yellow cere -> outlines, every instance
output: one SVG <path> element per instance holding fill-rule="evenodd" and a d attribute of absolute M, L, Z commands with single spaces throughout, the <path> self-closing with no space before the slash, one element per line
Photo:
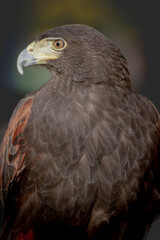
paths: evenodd
<path fill-rule="evenodd" d="M 67 44 L 65 40 L 59 39 L 57 39 L 45 38 L 37 42 L 33 41 L 27 48 L 27 50 L 28 54 L 32 55 L 35 59 L 57 59 L 61 53 L 59 52 L 65 48 Z M 57 45 L 55 44 L 58 43 Z"/>

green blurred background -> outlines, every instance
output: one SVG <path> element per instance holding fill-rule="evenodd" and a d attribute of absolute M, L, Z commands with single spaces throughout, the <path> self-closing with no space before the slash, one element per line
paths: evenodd
<path fill-rule="evenodd" d="M 23 1 L 18 0 L 10 1 L 12 0 L 1 1 L 0 8 L 1 12 L 0 17 L 1 30 L 0 45 L 0 139 L 1 139 L 8 122 L 10 116 L 18 101 L 27 93 L 37 88 L 50 78 L 50 74 L 45 68 L 39 67 L 26 68 L 23 77 L 18 73 L 16 67 L 16 60 L 19 52 L 27 46 L 34 39 L 37 34 L 50 28 L 60 25 L 75 23 L 79 23 L 89 25 L 96 28 L 117 44 L 128 61 L 133 86 L 136 91 L 148 97 L 160 111 L 159 78 L 159 58 L 160 48 L 159 25 L 160 21 L 159 12 L 159 1 L 140 1 L 136 0 L 132 1 L 124 0 L 51 0 L 31 0 Z M 153 228 L 147 240 L 158 240 L 157 231 Z"/>

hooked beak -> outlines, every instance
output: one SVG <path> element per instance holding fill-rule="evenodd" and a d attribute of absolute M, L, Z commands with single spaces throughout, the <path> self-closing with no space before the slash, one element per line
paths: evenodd
<path fill-rule="evenodd" d="M 43 42 L 37 43 L 33 42 L 19 54 L 17 61 L 17 68 L 19 73 L 23 75 L 23 67 L 27 67 L 40 64 L 46 64 L 47 57 L 45 56 L 46 46 L 43 47 Z"/>
<path fill-rule="evenodd" d="M 19 54 L 17 61 L 17 68 L 19 72 L 19 73 L 23 75 L 23 67 L 25 67 L 42 64 L 47 64 L 47 61 L 50 60 L 55 60 L 59 57 L 61 53 L 60 51 L 56 51 L 53 47 L 53 41 L 55 41 L 55 39 L 53 38 L 45 38 L 37 42 L 33 42 Z"/>
<path fill-rule="evenodd" d="M 19 73 L 23 75 L 23 67 L 27 67 L 29 66 L 36 65 L 38 63 L 36 58 L 32 57 L 34 56 L 30 54 L 27 50 L 28 49 L 24 49 L 19 55 L 17 61 L 17 68 Z"/>

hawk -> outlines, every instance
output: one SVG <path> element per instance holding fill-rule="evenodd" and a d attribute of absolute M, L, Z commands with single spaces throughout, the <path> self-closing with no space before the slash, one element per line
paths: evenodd
<path fill-rule="evenodd" d="M 38 65 L 46 66 L 52 72 L 52 78 L 38 90 L 26 96 L 19 102 L 12 115 L 0 148 L 0 197 L 4 212 L 3 216 L 4 222 L 0 240 L 6 240 L 76 239 L 141 240 L 153 221 L 160 211 L 160 168 L 159 164 L 160 134 L 160 119 L 158 111 L 148 99 L 134 92 L 132 88 L 126 60 L 117 46 L 98 31 L 88 26 L 75 24 L 57 27 L 38 35 L 32 43 L 20 53 L 17 62 L 18 71 L 23 75 L 23 67 Z"/>

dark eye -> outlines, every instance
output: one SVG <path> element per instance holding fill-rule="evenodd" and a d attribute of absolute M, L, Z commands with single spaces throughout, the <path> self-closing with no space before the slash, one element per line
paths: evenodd
<path fill-rule="evenodd" d="M 62 40 L 57 40 L 53 42 L 53 45 L 55 49 L 59 50 L 63 48 L 64 48 L 65 44 L 66 43 Z"/>

